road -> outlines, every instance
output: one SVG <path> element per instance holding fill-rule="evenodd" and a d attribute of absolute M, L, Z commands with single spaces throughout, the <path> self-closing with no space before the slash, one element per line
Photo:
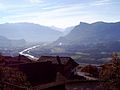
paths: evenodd
<path fill-rule="evenodd" d="M 99 80 L 96 78 L 88 76 L 83 72 L 77 72 L 76 71 L 77 75 L 82 76 L 88 80 Z"/>

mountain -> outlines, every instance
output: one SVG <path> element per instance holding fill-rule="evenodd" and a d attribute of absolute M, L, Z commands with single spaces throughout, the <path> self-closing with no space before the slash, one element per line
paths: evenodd
<path fill-rule="evenodd" d="M 113 23 L 97 22 L 90 24 L 82 22 L 79 25 L 75 26 L 71 32 L 67 35 L 63 37 L 61 37 L 53 43 L 56 45 L 73 45 L 86 44 L 95 43 L 93 44 L 104 42 L 115 41 L 120 40 L 120 22 Z"/>
<path fill-rule="evenodd" d="M 53 29 L 59 31 L 64 31 L 64 29 L 53 26 L 50 27 Z"/>
<path fill-rule="evenodd" d="M 59 36 L 61 36 L 62 33 L 59 31 L 55 31 L 57 30 L 52 29 L 49 27 L 44 26 L 36 24 L 30 23 L 8 23 L 4 24 L 0 24 L 0 35 L 4 36 L 11 39 L 25 39 L 26 41 L 39 42 L 43 42 L 50 41 L 48 42 L 56 40 Z"/>
<path fill-rule="evenodd" d="M 72 27 L 68 27 L 64 29 L 63 34 L 66 35 L 70 33 L 74 27 L 75 26 L 70 26 Z"/>
<path fill-rule="evenodd" d="M 7 45 L 7 47 L 11 45 L 11 44 L 10 40 L 5 37 L 1 36 L 0 37 L 0 47 L 4 47 L 2 46 L 6 47 Z"/>
<path fill-rule="evenodd" d="M 64 28 L 59 28 L 54 26 L 50 27 L 55 30 L 60 31 L 63 33 L 63 36 L 67 35 L 74 27 L 74 26 L 69 27 L 62 29 Z"/>
<path fill-rule="evenodd" d="M 26 41 L 24 39 L 16 40 L 12 40 L 2 36 L 0 36 L 0 45 L 1 49 L 3 47 L 20 47 L 26 45 Z"/>

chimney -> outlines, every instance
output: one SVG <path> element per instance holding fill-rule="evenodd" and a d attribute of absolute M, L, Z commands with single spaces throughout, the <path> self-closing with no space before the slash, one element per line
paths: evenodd
<path fill-rule="evenodd" d="M 59 65 L 62 65 L 61 61 L 59 56 L 57 56 L 57 60 Z"/>
<path fill-rule="evenodd" d="M 21 59 L 21 55 L 19 53 L 18 60 L 19 62 Z"/>

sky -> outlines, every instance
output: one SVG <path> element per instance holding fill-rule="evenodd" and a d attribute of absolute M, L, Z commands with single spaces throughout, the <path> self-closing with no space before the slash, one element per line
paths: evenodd
<path fill-rule="evenodd" d="M 55 26 L 61 28 L 65 28 L 70 26 L 74 26 L 80 23 L 80 22 L 84 22 L 91 23 L 99 21 L 110 22 L 116 22 L 120 21 L 120 0 L 0 0 L 0 23 L 10 23 L 23 22 L 27 22 L 34 23 L 47 26 Z"/>

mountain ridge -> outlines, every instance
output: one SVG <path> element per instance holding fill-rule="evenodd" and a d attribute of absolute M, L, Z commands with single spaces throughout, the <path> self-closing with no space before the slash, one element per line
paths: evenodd
<path fill-rule="evenodd" d="M 0 36 L 0 47 L 7 47 L 5 48 L 10 47 L 8 48 L 13 47 L 18 47 L 25 46 L 27 42 L 23 39 L 15 40 L 9 39 L 3 36 Z"/>
<path fill-rule="evenodd" d="M 64 45 L 70 44 L 91 43 L 95 43 L 107 41 L 118 40 L 120 40 L 119 35 L 120 37 L 120 22 L 111 23 L 101 22 L 97 22 L 89 24 L 87 23 L 81 22 L 79 25 L 75 26 L 71 32 L 65 36 L 64 37 L 60 37 L 59 39 L 54 42 L 57 46 L 60 42 L 61 43 Z"/>
<path fill-rule="evenodd" d="M 11 39 L 24 39 L 28 41 L 34 41 L 32 42 L 36 41 L 38 42 L 55 41 L 58 37 L 62 35 L 63 34 L 59 31 L 56 31 L 56 30 L 49 28 L 51 27 L 44 26 L 37 24 L 31 23 L 27 23 L 23 22 L 25 23 L 12 23 L 0 24 L 0 35 L 4 36 Z"/>

